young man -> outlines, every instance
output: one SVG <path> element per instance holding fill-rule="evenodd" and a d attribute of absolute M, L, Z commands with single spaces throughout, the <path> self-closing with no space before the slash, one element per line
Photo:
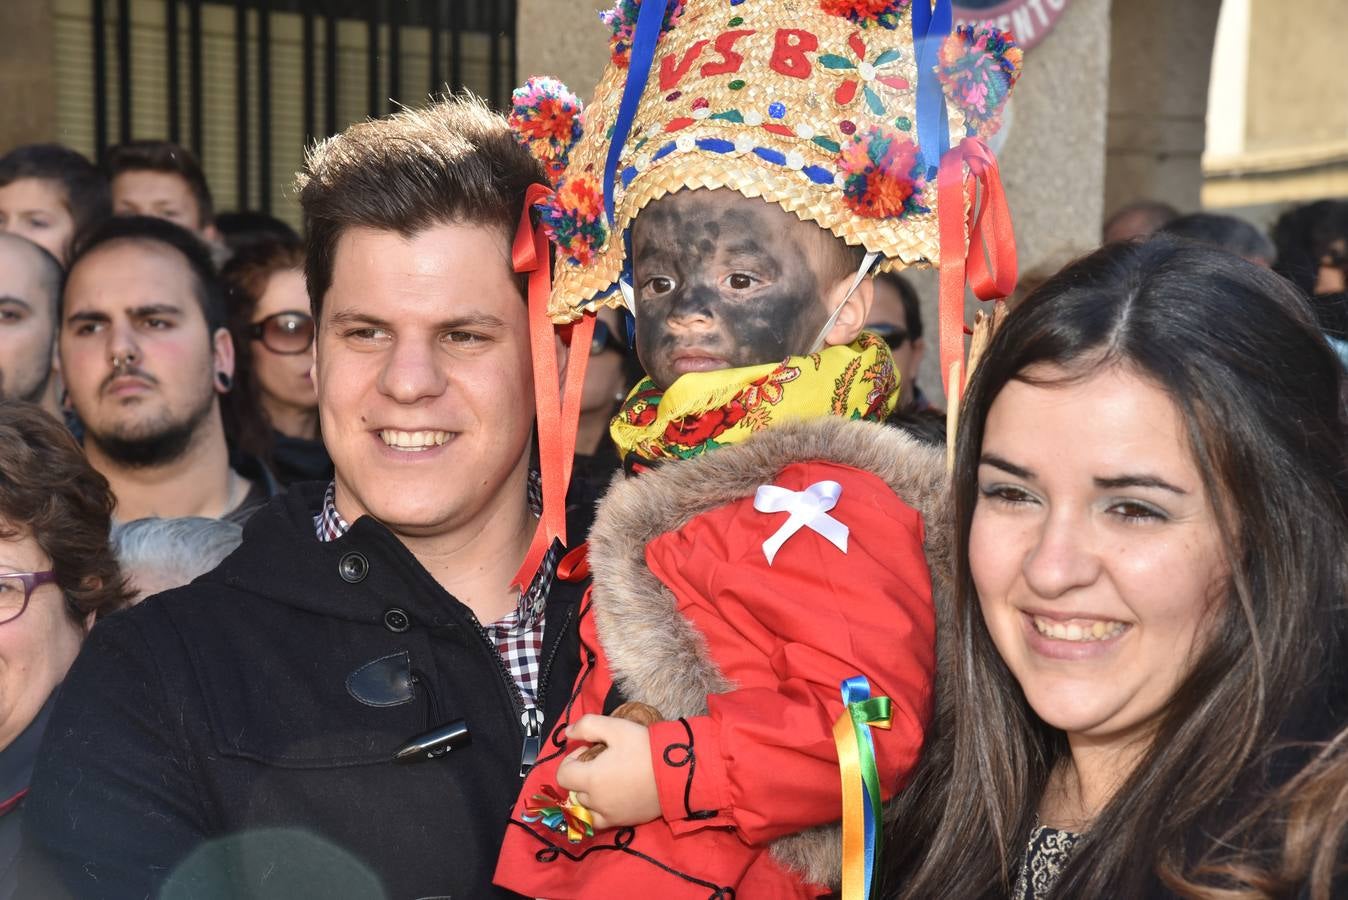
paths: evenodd
<path fill-rule="evenodd" d="M 105 175 L 78 152 L 57 144 L 36 144 L 17 147 L 0 158 L 0 230 L 27 238 L 47 250 L 64 265 L 68 260 L 76 234 L 88 230 L 111 214 L 109 186 Z"/>
<path fill-rule="evenodd" d="M 39 404 L 58 419 L 61 415 L 56 347 L 57 323 L 62 274 L 59 262 L 43 248 L 17 235 L 0 233 L 0 399 L 19 399 Z"/>
<path fill-rule="evenodd" d="M 512 241 L 530 185 L 544 180 L 541 168 L 513 139 L 503 120 L 477 101 L 463 99 L 354 126 L 312 150 L 300 182 L 308 245 L 307 283 L 318 328 L 315 372 L 324 439 L 336 467 L 334 482 L 295 489 L 250 520 L 242 546 L 213 573 L 185 588 L 155 597 L 96 629 L 66 683 L 32 789 L 28 836 L 34 869 L 56 875 L 76 895 L 147 896 L 169 885 L 229 896 L 487 897 L 508 810 L 542 730 L 558 718 L 576 671 L 575 583 L 556 577 L 557 544 L 519 590 L 511 587 L 537 523 L 531 476 L 533 378 L 525 304 L 511 258 Z"/>
<path fill-rule="evenodd" d="M 126 521 L 148 517 L 205 516 L 243 521 L 277 490 L 271 478 L 256 468 L 241 472 L 232 467 L 220 411 L 220 397 L 232 388 L 235 350 L 225 323 L 224 296 L 206 249 L 191 233 L 165 220 L 148 217 L 117 217 L 104 223 L 84 240 L 71 264 L 64 291 L 60 346 L 62 374 L 71 404 L 85 427 L 85 449 L 92 465 L 109 480 L 117 500 L 116 519 Z"/>
<path fill-rule="evenodd" d="M 156 140 L 138 140 L 112 147 L 107 152 L 105 166 L 111 186 L 113 212 L 118 215 L 144 215 L 166 219 L 191 231 L 208 244 L 219 243 L 219 235 L 214 222 L 214 207 L 211 192 L 200 164 L 192 152 L 174 143 Z"/>
<path fill-rule="evenodd" d="M 879 791 L 886 800 L 905 781 L 918 756 L 931 712 L 936 595 L 946 591 L 949 553 L 941 454 L 880 423 L 899 399 L 893 360 L 885 341 L 862 330 L 872 298 L 868 269 L 878 256 L 892 266 L 948 258 L 967 249 L 941 244 L 936 187 L 943 127 L 953 136 L 979 128 L 1009 88 L 1019 54 L 997 34 L 956 33 L 941 54 L 942 69 L 960 72 L 965 45 L 994 64 L 980 110 L 962 107 L 960 88 L 918 75 L 908 8 L 901 4 L 819 4 L 685 2 L 632 22 L 621 3 L 606 19 L 614 28 L 613 57 L 544 219 L 558 245 L 559 269 L 549 310 L 555 322 L 572 320 L 595 306 L 629 302 L 636 319 L 636 348 L 648 376 L 629 396 L 610 428 L 630 477 L 610 488 L 597 513 L 587 556 L 595 581 L 579 620 L 584 657 L 569 707 L 516 801 L 496 883 L 531 897 L 814 898 L 839 887 L 841 794 L 835 727 L 857 694 L 884 695 L 893 713 L 873 733 Z M 961 161 L 951 155 L 939 213 L 963 237 L 965 189 Z M 554 96 L 515 114 L 555 135 Z M 935 92 L 935 120 L 919 114 L 919 83 Z M 953 139 L 960 152 L 990 160 L 981 141 Z"/>

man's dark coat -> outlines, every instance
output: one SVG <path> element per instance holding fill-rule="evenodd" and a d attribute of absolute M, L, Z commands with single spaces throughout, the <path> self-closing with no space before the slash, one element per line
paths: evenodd
<path fill-rule="evenodd" d="M 248 523 L 243 545 L 212 574 L 103 621 L 94 629 L 62 688 L 26 806 L 23 895 L 47 897 L 65 890 L 79 897 L 207 896 L 496 897 L 490 882 L 511 806 L 519 790 L 523 732 L 519 694 L 495 648 L 470 611 L 447 594 L 388 530 L 367 517 L 356 522 L 346 536 L 325 545 L 315 538 L 313 521 L 325 487 L 315 482 L 274 500 Z M 557 580 L 548 601 L 541 681 L 548 734 L 570 692 L 579 659 L 574 616 L 584 586 Z M 438 759 L 396 764 L 393 753 L 410 738 L 458 717 L 467 721 L 471 743 Z"/>

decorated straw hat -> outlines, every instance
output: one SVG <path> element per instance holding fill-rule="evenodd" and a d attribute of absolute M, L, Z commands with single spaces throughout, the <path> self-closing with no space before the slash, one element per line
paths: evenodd
<path fill-rule="evenodd" d="M 974 217 L 974 182 L 982 182 L 987 200 L 1000 202 L 1000 184 L 988 185 L 987 170 L 996 166 L 982 141 L 999 129 L 1001 109 L 1018 76 L 1021 52 L 1007 35 L 990 29 L 959 28 L 952 31 L 949 0 L 865 0 L 625 0 L 600 16 L 612 32 L 611 57 L 591 103 L 584 109 L 559 83 L 535 78 L 515 93 L 512 121 L 555 175 L 556 194 L 542 205 L 543 224 L 558 250 L 548 316 L 561 325 L 600 305 L 621 306 L 627 267 L 627 229 L 646 204 L 670 192 L 694 188 L 726 188 L 771 202 L 878 256 L 880 269 L 939 264 L 958 252 L 962 270 Z M 942 215 L 960 223 L 946 226 L 947 244 L 958 234 L 959 248 L 942 247 Z M 952 171 L 942 178 L 943 159 Z"/>
<path fill-rule="evenodd" d="M 588 341 L 598 307 L 631 305 L 627 229 L 648 202 L 682 189 L 726 188 L 771 202 L 878 258 L 880 267 L 940 266 L 940 356 L 948 394 L 957 398 L 962 382 L 965 276 L 982 300 L 1009 294 L 1015 285 L 1015 245 L 995 162 L 984 141 L 999 129 L 1002 108 L 1018 76 L 1021 53 L 1009 36 L 991 29 L 954 28 L 950 0 L 621 0 L 599 17 L 611 32 L 611 57 L 588 108 L 553 78 L 533 78 L 514 94 L 510 122 L 553 177 L 555 191 L 533 190 L 542 227 L 556 248 L 550 293 L 544 239 L 525 214 L 514 244 L 515 271 L 530 273 L 529 302 L 537 386 L 558 384 L 558 366 L 550 326 L 578 322 L 572 340 Z M 580 353 L 567 368 L 562 397 L 536 387 L 545 516 L 519 577 L 532 573 L 551 538 L 564 534 L 564 495 L 587 356 Z"/>

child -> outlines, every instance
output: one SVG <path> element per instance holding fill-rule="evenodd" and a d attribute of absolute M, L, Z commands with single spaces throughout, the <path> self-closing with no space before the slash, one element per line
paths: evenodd
<path fill-rule="evenodd" d="M 550 315 L 560 323 L 630 294 L 638 355 L 649 376 L 634 388 L 610 429 L 627 471 L 601 502 L 587 553 L 594 586 L 579 609 L 582 658 L 568 713 L 546 741 L 511 817 L 495 883 L 532 897 L 816 897 L 839 883 L 841 789 L 833 726 L 844 709 L 839 683 L 857 674 L 893 703 L 892 727 L 874 731 L 876 763 L 885 799 L 901 786 L 917 759 L 930 715 L 934 662 L 933 584 L 944 593 L 951 538 L 945 531 L 943 462 L 939 454 L 880 424 L 897 400 L 898 385 L 887 344 L 862 330 L 872 297 L 867 272 L 878 256 L 891 266 L 939 259 L 935 155 L 918 148 L 918 131 L 960 131 L 994 115 L 1014 76 L 1015 49 L 1001 41 L 988 57 L 1003 77 L 969 116 L 956 103 L 934 120 L 916 116 L 918 89 L 941 90 L 936 67 L 919 76 L 907 4 L 687 0 L 638 19 L 631 3 L 606 16 L 615 30 L 614 55 L 543 219 L 560 252 Z M 539 131 L 546 104 L 536 85 L 520 118 Z M 997 35 L 956 33 L 951 40 L 986 49 Z M 963 177 L 957 179 L 953 215 L 964 219 Z M 624 90 L 641 97 L 633 116 L 622 113 Z M 652 27 L 663 32 L 650 56 Z"/>

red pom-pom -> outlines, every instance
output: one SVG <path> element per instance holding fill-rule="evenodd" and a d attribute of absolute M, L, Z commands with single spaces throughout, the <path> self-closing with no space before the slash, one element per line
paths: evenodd
<path fill-rule="evenodd" d="M 512 108 L 507 120 L 516 136 L 544 165 L 554 185 L 560 181 L 570 150 L 580 138 L 582 131 L 582 103 L 564 84 L 553 78 L 539 76 L 531 78 L 512 93 Z"/>
<path fill-rule="evenodd" d="M 820 7 L 825 13 L 844 17 L 863 28 L 873 24 L 890 29 L 897 28 L 902 12 L 910 6 L 911 0 L 820 0 Z"/>
<path fill-rule="evenodd" d="M 596 179 L 586 175 L 578 175 L 562 180 L 555 194 L 540 204 L 541 222 L 548 236 L 573 264 L 587 265 L 593 262 L 607 238 L 603 196 Z"/>
<path fill-rule="evenodd" d="M 856 213 L 871 218 L 898 218 L 912 214 L 930 212 L 921 202 L 926 183 L 925 165 L 917 144 L 889 126 L 877 126 L 857 133 L 840 152 L 839 168 L 844 175 L 844 203 Z"/>

